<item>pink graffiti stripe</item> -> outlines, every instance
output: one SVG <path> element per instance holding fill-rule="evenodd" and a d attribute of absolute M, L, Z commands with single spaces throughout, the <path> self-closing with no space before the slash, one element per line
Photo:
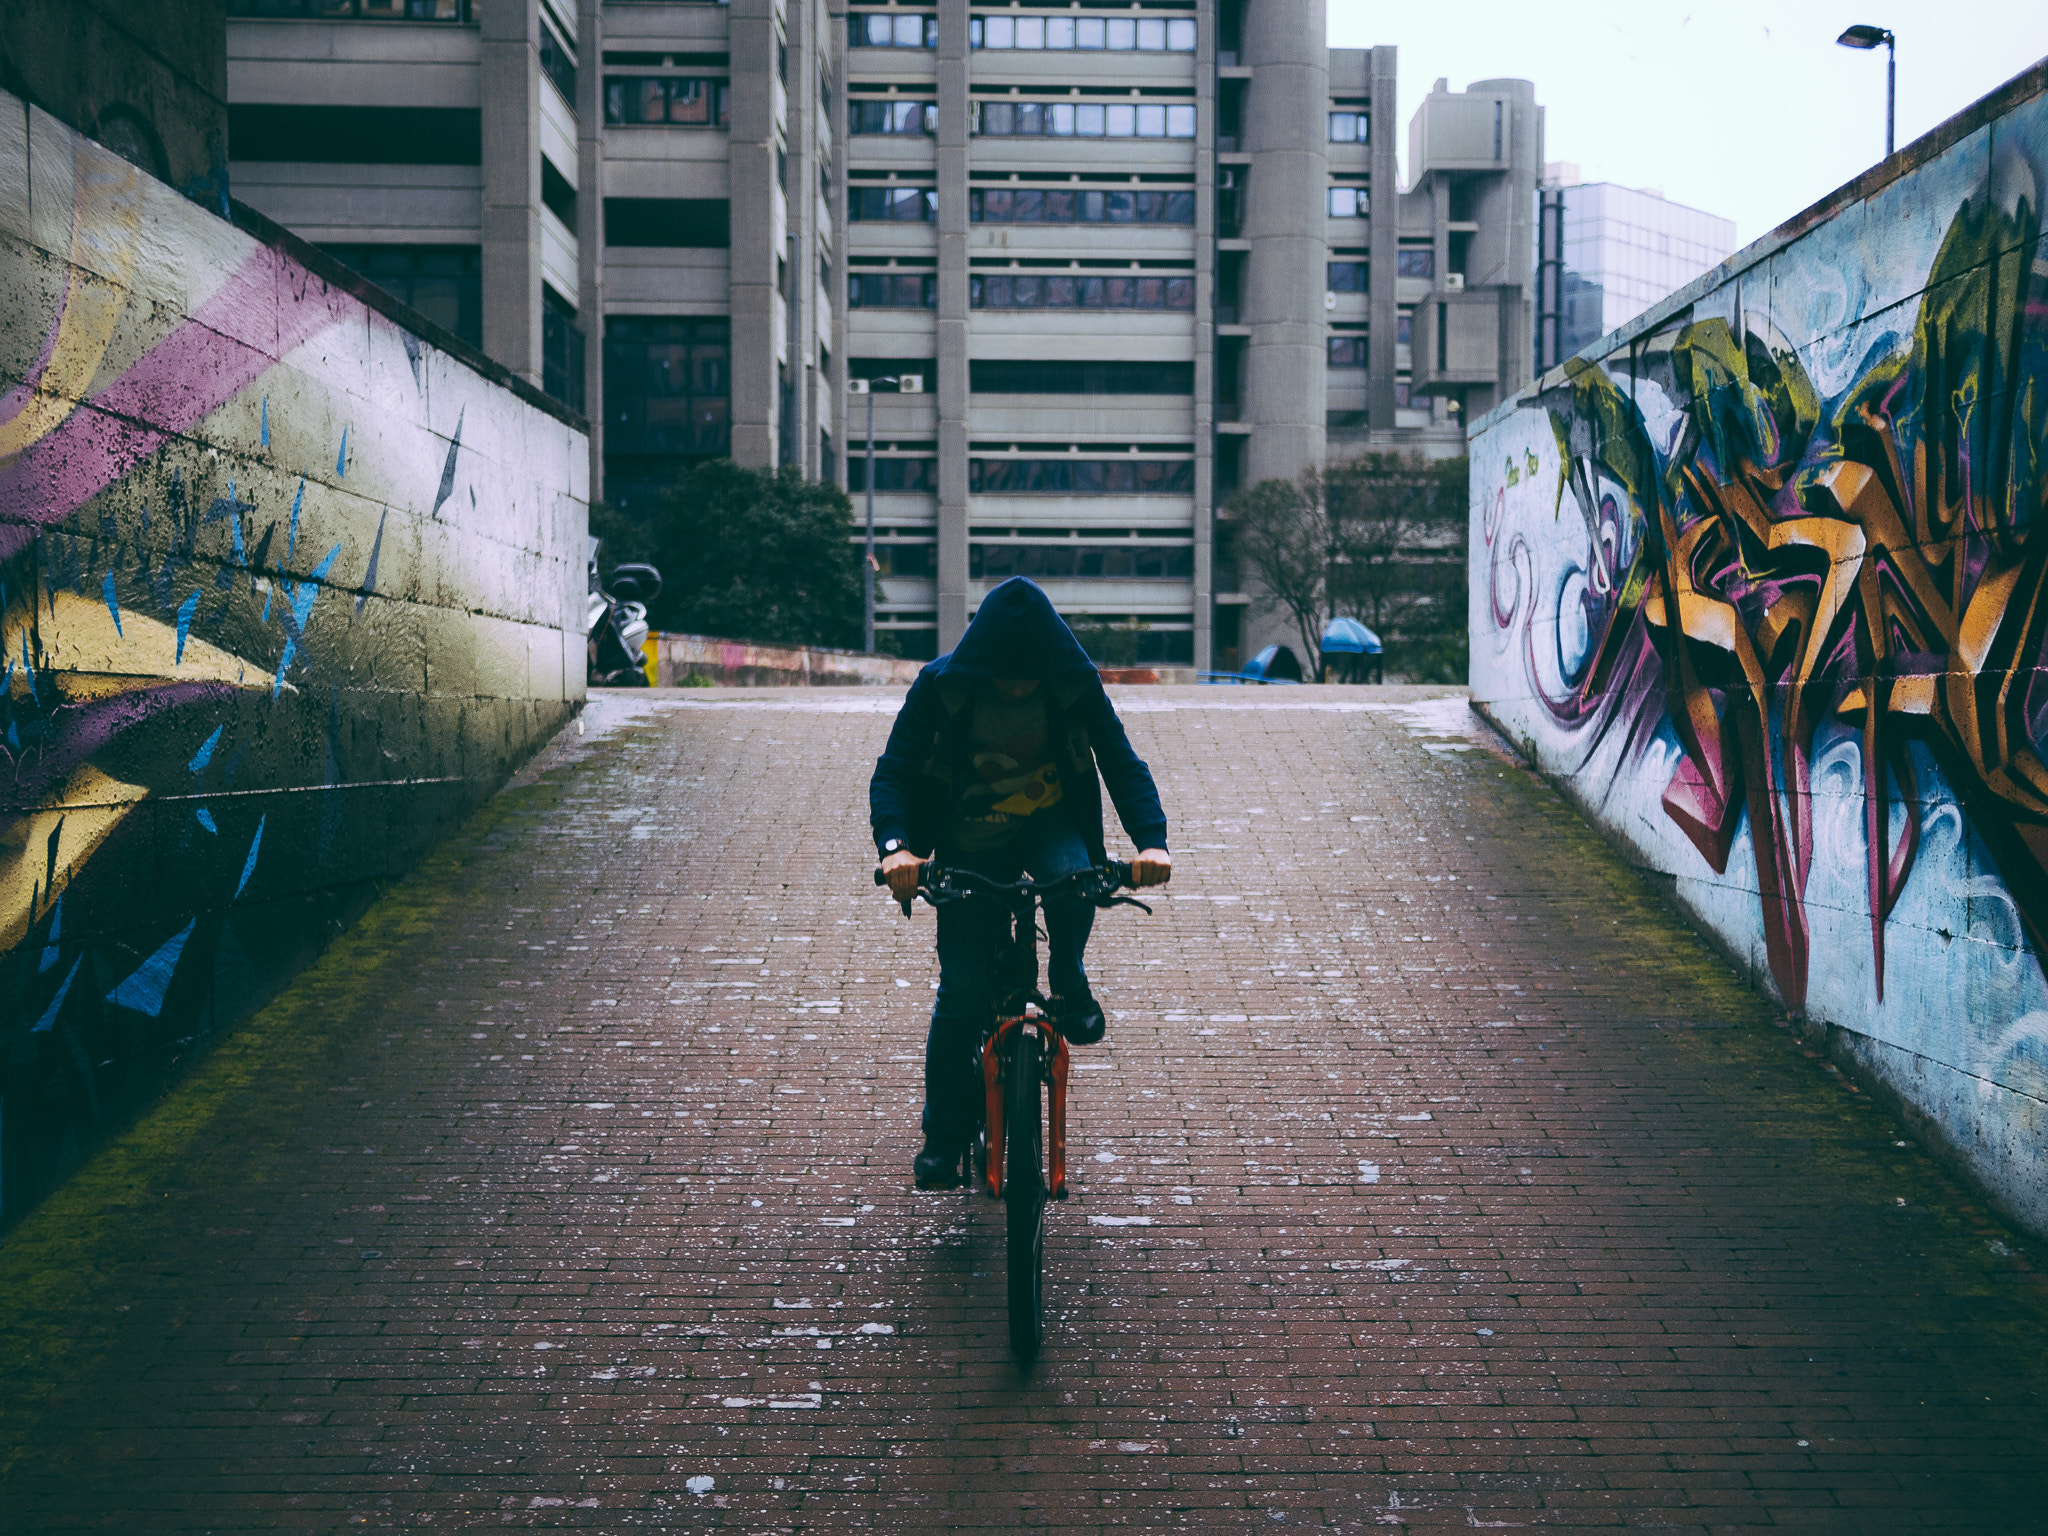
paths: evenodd
<path fill-rule="evenodd" d="M 0 470 L 0 559 L 12 558 L 43 529 L 57 523 L 248 386 L 284 356 L 324 328 L 366 315 L 361 303 L 313 278 L 277 251 L 260 247 L 189 317 L 97 396 Z"/>

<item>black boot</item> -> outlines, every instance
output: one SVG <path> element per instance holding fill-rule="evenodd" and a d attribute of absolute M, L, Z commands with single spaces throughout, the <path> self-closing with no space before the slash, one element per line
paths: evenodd
<path fill-rule="evenodd" d="M 1070 1044 L 1078 1046 L 1092 1045 L 1101 1041 L 1106 1031 L 1106 1019 L 1099 1004 L 1090 993 L 1085 992 L 1072 997 L 1054 996 L 1053 1001 L 1053 1024 Z"/>
<path fill-rule="evenodd" d="M 914 1176 L 916 1188 L 929 1191 L 949 1190 L 959 1186 L 962 1149 L 957 1144 L 941 1142 L 927 1135 L 925 1143 L 914 1159 Z"/>

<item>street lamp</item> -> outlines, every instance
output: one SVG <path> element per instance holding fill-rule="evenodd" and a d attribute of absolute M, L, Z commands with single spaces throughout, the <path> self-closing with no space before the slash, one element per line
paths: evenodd
<path fill-rule="evenodd" d="M 1890 157 L 1895 151 L 1896 35 L 1890 30 L 1866 24 L 1849 26 L 1837 39 L 1838 45 L 1861 51 L 1871 51 L 1881 44 L 1886 47 L 1888 55 L 1887 74 L 1886 157 Z"/>
<path fill-rule="evenodd" d="M 848 380 L 849 393 L 867 395 L 865 474 L 865 558 L 863 564 L 864 598 L 864 651 L 874 653 L 876 640 L 876 576 L 875 513 L 874 400 L 875 386 L 886 386 L 900 393 L 922 393 L 923 375 L 912 374 Z"/>

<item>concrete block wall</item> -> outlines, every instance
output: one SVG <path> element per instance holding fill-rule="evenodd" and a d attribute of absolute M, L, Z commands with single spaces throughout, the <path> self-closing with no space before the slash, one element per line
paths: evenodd
<path fill-rule="evenodd" d="M 1472 433 L 1470 626 L 1474 700 L 1770 990 L 1950 1151 L 2005 1209 L 2036 1233 L 2048 1232 L 2048 649 L 2048 254 L 2040 219 L 2048 181 L 2048 64 L 2042 64 L 1722 265 L 1477 422 Z"/>
<path fill-rule="evenodd" d="M 96 1141 L 154 1095 L 185 1061 L 286 979 L 447 823 L 493 788 L 567 717 L 582 696 L 586 447 L 580 421 L 253 214 L 218 218 L 17 97 L 0 94 L 0 758 L 0 1222 L 16 1217 Z"/>

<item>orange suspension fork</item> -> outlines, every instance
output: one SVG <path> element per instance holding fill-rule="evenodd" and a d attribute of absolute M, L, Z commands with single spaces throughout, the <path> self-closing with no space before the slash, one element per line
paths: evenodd
<path fill-rule="evenodd" d="M 1055 1031 L 1048 1029 L 1043 1032 L 1054 1043 L 1050 1064 L 1049 1160 L 1050 1164 L 1049 1184 L 1051 1197 L 1062 1200 L 1066 1198 L 1066 1128 L 1065 1115 L 1071 1055 L 1066 1039 Z"/>
<path fill-rule="evenodd" d="M 1001 1194 L 1001 1181 L 1004 1162 L 1004 1097 L 1001 1081 L 1001 1048 L 1005 1037 L 1022 1021 L 1018 1017 L 1000 1021 L 995 1033 L 984 1046 L 982 1063 L 985 1091 L 985 1119 L 987 1135 L 985 1177 L 985 1192 L 992 1199 Z"/>

